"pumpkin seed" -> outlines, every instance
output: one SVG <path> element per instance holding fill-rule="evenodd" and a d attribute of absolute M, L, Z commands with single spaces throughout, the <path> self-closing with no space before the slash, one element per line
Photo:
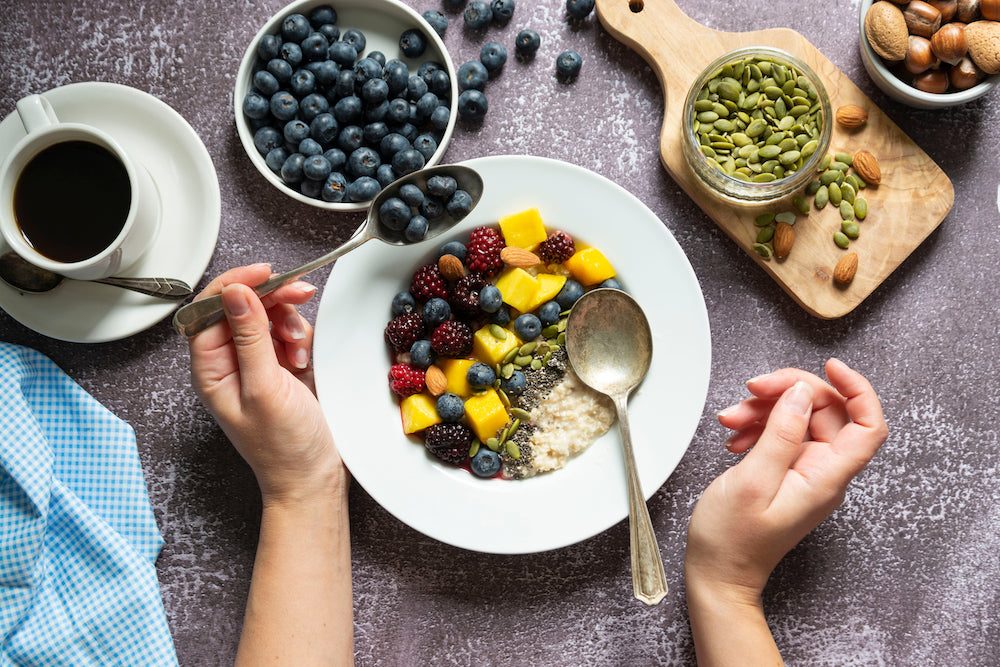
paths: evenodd
<path fill-rule="evenodd" d="M 775 219 L 775 214 L 772 212 L 765 212 L 756 216 L 755 221 L 755 225 L 759 227 L 763 227 L 769 225 L 773 223 Z"/>
<path fill-rule="evenodd" d="M 496 437 L 491 437 L 486 440 L 486 446 L 494 452 L 499 451 L 500 443 L 499 439 Z"/>
<path fill-rule="evenodd" d="M 565 332 L 560 332 L 556 339 L 558 345 L 564 345 L 565 343 L 566 336 Z"/>
<path fill-rule="evenodd" d="M 814 200 L 815 207 L 819 210 L 823 209 L 829 201 L 829 190 L 827 185 L 822 185 L 817 191 Z"/>
<path fill-rule="evenodd" d="M 530 413 L 520 408 L 510 408 L 510 414 L 517 419 L 524 421 L 530 421 Z"/>
<path fill-rule="evenodd" d="M 794 213 L 789 211 L 785 211 L 778 213 L 775 217 L 776 222 L 783 222 L 790 225 L 794 225 L 796 221 L 796 217 Z"/>
<path fill-rule="evenodd" d="M 831 163 L 830 168 L 846 173 L 851 165 L 838 161 L 840 160 L 836 160 Z"/>
<path fill-rule="evenodd" d="M 836 182 L 832 182 L 828 187 L 829 191 L 829 201 L 834 206 L 839 207 L 842 202 L 842 192 L 839 186 Z"/>
<path fill-rule="evenodd" d="M 852 221 L 854 218 L 854 208 L 852 203 L 846 200 L 843 200 L 840 205 L 840 212 L 841 216 L 844 221 Z"/>
<path fill-rule="evenodd" d="M 544 338 L 549 339 L 554 338 L 558 333 L 558 328 L 556 324 L 553 324 L 546 327 L 542 330 L 541 334 Z M 516 354 L 518 350 L 513 350 L 511 354 Z"/>
<path fill-rule="evenodd" d="M 815 180 L 810 182 L 807 186 L 804 193 L 808 196 L 814 196 L 819 190 L 822 186 L 822 184 L 819 180 Z"/>
<path fill-rule="evenodd" d="M 479 441 L 474 439 L 470 447 L 468 454 L 470 458 L 475 456 L 478 452 L 481 444 Z"/>
<path fill-rule="evenodd" d="M 530 364 L 530 368 L 537 371 L 541 369 L 543 364 L 541 359 L 536 358 L 531 360 Z"/>
<path fill-rule="evenodd" d="M 846 220 L 841 223 L 841 230 L 849 239 L 857 239 L 860 233 L 860 229 L 857 223 L 850 220 Z"/>
<path fill-rule="evenodd" d="M 863 220 L 866 218 L 868 210 L 868 205 L 867 200 L 861 197 L 857 197 L 854 203 L 855 215 L 858 220 Z"/>
<path fill-rule="evenodd" d="M 838 152 L 834 154 L 835 161 L 851 166 L 853 163 L 853 158 L 849 153 Z"/>
<path fill-rule="evenodd" d="M 506 392 L 501 388 L 497 385 L 496 389 L 501 401 L 505 408 L 509 410 L 512 409 L 510 401 L 508 396 Z M 496 384 L 499 385 L 500 383 L 499 378 Z"/>
<path fill-rule="evenodd" d="M 506 365 L 512 362 L 519 352 L 519 348 L 514 348 L 508 351 L 502 360 L 501 364 Z"/>
<path fill-rule="evenodd" d="M 832 157 L 829 155 L 825 155 L 817 166 L 817 172 L 825 172 L 829 167 L 832 161 Z"/>
<path fill-rule="evenodd" d="M 530 355 L 519 355 L 514 358 L 514 364 L 517 366 L 523 367 L 527 365 L 531 362 L 532 358 Z"/>
<path fill-rule="evenodd" d="M 771 225 L 760 229 L 757 235 L 756 240 L 757 243 L 762 244 L 767 243 L 771 241 L 774 235 L 775 230 L 775 226 Z"/>
<path fill-rule="evenodd" d="M 501 370 L 500 375 L 505 379 L 510 379 L 515 369 L 513 363 L 505 363 Z"/>
<path fill-rule="evenodd" d="M 833 238 L 837 246 L 844 249 L 848 248 L 850 244 L 850 239 L 843 232 L 838 230 L 838 231 L 834 233 Z"/>
<path fill-rule="evenodd" d="M 519 356 L 522 355 L 526 356 L 533 354 L 538 344 L 537 342 L 533 341 L 532 342 L 526 343 L 519 348 Z"/>
<path fill-rule="evenodd" d="M 828 169 L 823 171 L 820 177 L 821 184 L 828 186 L 836 181 L 841 174 L 838 170 Z"/>
<path fill-rule="evenodd" d="M 495 338 L 499 340 L 507 340 L 507 331 L 502 327 L 496 324 L 491 324 L 489 328 L 490 334 Z"/>
<path fill-rule="evenodd" d="M 509 456 L 514 459 L 519 459 L 521 454 L 517 445 L 514 441 L 506 441 L 506 451 Z"/>
<path fill-rule="evenodd" d="M 770 259 L 773 253 L 773 252 L 769 246 L 761 243 L 754 243 L 751 248 L 761 257 L 765 259 Z"/>
<path fill-rule="evenodd" d="M 793 198 L 793 204 L 796 209 L 804 215 L 809 214 L 810 206 L 809 202 L 805 196 L 801 194 L 796 194 Z"/>

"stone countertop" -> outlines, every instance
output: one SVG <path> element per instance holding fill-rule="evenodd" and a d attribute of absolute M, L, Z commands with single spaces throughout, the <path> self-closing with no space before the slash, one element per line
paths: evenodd
<path fill-rule="evenodd" d="M 876 458 L 849 489 L 845 503 L 782 561 L 765 592 L 767 615 L 789 665 L 997 664 L 1000 660 L 1000 552 L 998 306 L 1000 302 L 996 148 L 1000 143 L 1000 95 L 946 111 L 915 111 L 888 100 L 868 78 L 858 57 L 856 1 L 835 5 L 788 0 L 678 3 L 694 20 L 730 32 L 784 26 L 798 30 L 854 81 L 941 166 L 955 184 L 955 205 L 940 227 L 855 311 L 836 321 L 820 321 L 806 314 L 687 197 L 661 167 L 657 152 L 662 103 L 658 81 L 643 60 L 603 31 L 595 14 L 583 22 L 567 23 L 562 0 L 521 1 L 509 26 L 471 34 L 454 13 L 445 40 L 456 65 L 477 57 L 482 43 L 496 39 L 511 49 L 516 31 L 529 25 L 542 35 L 542 48 L 532 63 L 512 59 L 487 89 L 491 111 L 479 127 L 459 122 L 445 161 L 508 153 L 541 155 L 582 165 L 624 186 L 651 209 L 682 245 L 702 286 L 712 329 L 712 378 L 700 426 L 679 467 L 648 503 L 672 591 L 660 606 L 649 609 L 631 598 L 626 521 L 580 544 L 531 556 L 496 556 L 467 552 L 433 541 L 397 521 L 355 484 L 351 492 L 357 664 L 608 665 L 694 664 L 681 569 L 687 520 L 702 489 L 738 458 L 726 452 L 715 412 L 745 397 L 744 379 L 787 365 L 820 372 L 824 359 L 835 354 L 868 375 L 881 396 L 892 434 Z M 295 266 L 349 237 L 361 217 L 328 215 L 274 193 L 248 163 L 234 130 L 231 99 L 237 64 L 252 35 L 283 2 L 140 2 L 77 0 L 71 3 L 6 0 L 0 25 L 0 116 L 10 113 L 19 97 L 75 82 L 103 79 L 150 92 L 183 115 L 203 140 L 219 173 L 223 226 L 204 282 L 231 266 L 256 261 Z M 253 477 L 190 389 L 186 346 L 165 321 L 123 341 L 86 345 L 53 341 L 0 314 L 0 339 L 36 348 L 49 356 L 96 398 L 135 427 L 152 503 L 166 543 L 157 566 L 168 618 L 181 665 L 230 664 L 237 644 L 256 540 L 260 502 Z M 555 80 L 554 56 L 568 47 L 584 56 L 583 72 L 571 85 Z M 419 11 L 441 7 L 439 0 L 404 0 Z M 328 271 L 313 276 L 323 286 Z"/>

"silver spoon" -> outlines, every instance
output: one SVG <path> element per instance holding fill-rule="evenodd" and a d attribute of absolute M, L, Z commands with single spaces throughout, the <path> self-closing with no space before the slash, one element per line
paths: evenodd
<path fill-rule="evenodd" d="M 274 291 L 280 287 L 332 262 L 371 239 L 377 239 L 391 245 L 413 245 L 402 237 L 402 233 L 393 231 L 381 224 L 379 210 L 380 206 L 389 198 L 397 195 L 400 187 L 407 184 L 414 184 L 426 191 L 426 180 L 435 175 L 453 176 L 458 184 L 458 189 L 466 191 L 470 195 L 473 209 L 478 203 L 483 194 L 483 181 L 479 173 L 468 167 L 457 165 L 440 165 L 415 172 L 401 178 L 382 190 L 369 207 L 367 220 L 349 240 L 334 250 L 297 268 L 275 276 L 255 287 L 254 291 L 262 297 Z M 215 295 L 188 304 L 178 309 L 173 318 L 173 326 L 181 335 L 190 338 L 221 319 L 224 315 L 221 296 Z M 460 220 L 445 214 L 433 221 L 422 242 L 434 238 L 455 226 Z"/>
<path fill-rule="evenodd" d="M 12 251 L 0 255 L 0 279 L 12 287 L 23 292 L 40 293 L 52 290 L 64 280 L 63 276 L 34 265 Z M 145 278 L 109 277 L 85 281 L 117 286 L 147 295 L 170 300 L 179 300 L 190 296 L 193 292 L 190 286 L 179 280 L 167 278 Z"/>
<path fill-rule="evenodd" d="M 612 399 L 615 405 L 624 452 L 628 489 L 631 562 L 634 596 L 648 605 L 658 605 L 668 590 L 658 545 L 637 474 L 627 414 L 628 396 L 640 383 L 649 370 L 652 354 L 652 338 L 648 322 L 640 306 L 626 293 L 616 289 L 603 288 L 590 291 L 578 300 L 569 314 L 566 329 L 566 351 L 572 369 L 585 384 Z"/>

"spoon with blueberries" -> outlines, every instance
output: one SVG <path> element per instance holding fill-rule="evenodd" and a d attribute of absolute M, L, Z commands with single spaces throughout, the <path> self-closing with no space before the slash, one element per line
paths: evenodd
<path fill-rule="evenodd" d="M 401 246 L 431 239 L 449 230 L 466 217 L 481 199 L 484 188 L 482 176 L 473 169 L 462 165 L 439 165 L 408 174 L 383 189 L 374 199 L 368 211 L 367 220 L 349 240 L 329 253 L 299 267 L 275 276 L 254 288 L 255 292 L 262 297 L 291 282 L 332 262 L 371 239 L 377 239 L 390 245 Z M 216 295 L 189 303 L 176 311 L 173 320 L 173 326 L 183 337 L 190 338 L 224 317 L 221 295 Z"/>

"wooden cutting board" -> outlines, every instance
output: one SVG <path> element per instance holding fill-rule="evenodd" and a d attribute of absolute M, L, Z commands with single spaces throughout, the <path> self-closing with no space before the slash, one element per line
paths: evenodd
<path fill-rule="evenodd" d="M 596 0 L 597 13 L 605 29 L 618 40 L 640 54 L 654 70 L 664 91 L 664 118 L 660 138 L 660 158 L 667 171 L 695 202 L 806 311 L 825 320 L 844 316 L 865 299 L 943 221 L 954 201 L 954 189 L 946 174 L 843 73 L 799 33 L 783 28 L 741 33 L 722 32 L 702 26 L 685 15 L 672 0 Z M 833 244 L 833 233 L 840 228 L 840 213 L 832 206 L 797 219 L 795 245 L 785 260 L 763 260 L 752 248 L 757 232 L 753 219 L 762 211 L 794 210 L 790 199 L 763 205 L 743 205 L 721 198 L 698 180 L 684 159 L 681 148 L 683 103 L 690 87 L 708 64 L 730 50 L 753 45 L 774 46 L 796 55 L 814 69 L 826 87 L 833 111 L 844 104 L 855 104 L 869 111 L 868 123 L 858 130 L 847 130 L 834 123 L 829 152 L 868 150 L 879 159 L 883 176 L 882 185 L 860 191 L 869 203 L 868 217 L 860 223 L 861 234 L 849 247 L 860 257 L 857 275 L 846 288 L 832 282 L 833 267 L 845 251 Z"/>

